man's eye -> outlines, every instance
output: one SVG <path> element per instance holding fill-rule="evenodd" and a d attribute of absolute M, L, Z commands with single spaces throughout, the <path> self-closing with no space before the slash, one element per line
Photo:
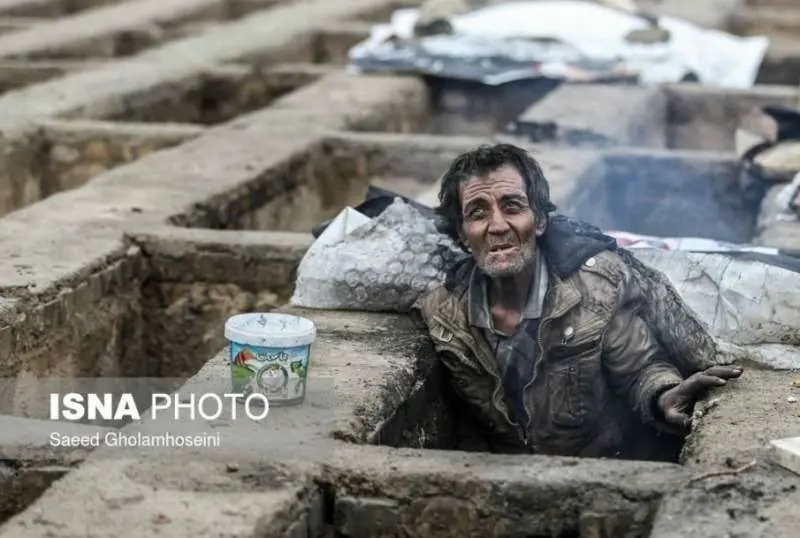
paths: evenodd
<path fill-rule="evenodd" d="M 481 209 L 474 209 L 468 213 L 468 219 L 473 220 L 474 220 L 482 218 L 485 214 L 485 210 Z"/>

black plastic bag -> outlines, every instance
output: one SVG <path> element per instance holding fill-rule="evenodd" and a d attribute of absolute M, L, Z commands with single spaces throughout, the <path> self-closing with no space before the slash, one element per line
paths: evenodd
<path fill-rule="evenodd" d="M 436 213 L 434 209 L 392 191 L 377 187 L 369 186 L 364 202 L 354 208 L 357 211 L 370 218 L 374 218 L 382 214 L 385 209 L 391 205 L 396 198 L 400 198 L 405 202 L 410 205 L 426 217 L 434 221 L 437 225 L 437 229 L 441 231 L 442 227 L 440 223 L 441 219 Z M 314 238 L 319 237 L 335 218 L 331 218 L 311 229 Z"/>

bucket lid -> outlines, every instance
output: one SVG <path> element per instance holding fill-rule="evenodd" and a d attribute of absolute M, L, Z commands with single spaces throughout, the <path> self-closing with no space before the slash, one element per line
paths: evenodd
<path fill-rule="evenodd" d="M 256 346 L 271 347 L 291 347 L 311 344 L 316 338 L 316 327 L 312 321 L 302 317 L 285 314 L 273 313 L 247 313 L 232 316 L 226 321 L 224 335 L 229 341 Z"/>

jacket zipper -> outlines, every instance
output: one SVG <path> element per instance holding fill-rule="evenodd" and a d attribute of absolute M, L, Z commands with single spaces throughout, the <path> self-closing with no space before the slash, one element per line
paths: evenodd
<path fill-rule="evenodd" d="M 530 447 L 527 433 L 520 423 L 516 423 L 512 421 L 504 405 L 501 408 L 496 405 L 499 393 L 502 386 L 502 378 L 492 369 L 483 364 L 484 369 L 495 379 L 495 387 L 492 396 L 492 404 L 495 409 L 500 411 L 506 421 L 517 433 L 526 448 Z M 467 360 L 462 351 L 455 346 L 450 345 L 440 342 L 439 347 L 452 352 L 463 362 L 469 365 L 471 361 Z M 437 316 L 433 316 L 433 319 L 453 334 L 453 338 L 457 338 L 456 333 L 450 325 Z M 479 354 L 473 351 L 476 359 L 480 364 Z M 469 349 L 472 348 L 462 341 L 462 346 Z"/>
<path fill-rule="evenodd" d="M 537 337 L 536 339 L 539 353 L 537 358 L 533 365 L 533 371 L 530 379 L 523 389 L 522 394 L 524 401 L 524 408 L 527 416 L 526 431 L 530 431 L 532 420 L 532 413 L 528 406 L 529 399 L 527 396 L 528 391 L 533 385 L 539 372 L 541 366 L 546 359 L 542 336 L 545 326 L 549 324 L 552 320 L 559 318 L 565 314 L 578 303 L 574 302 L 560 306 L 557 311 L 551 313 L 546 317 L 543 316 L 537 329 Z M 552 293 L 549 289 L 545 298 L 545 305 L 550 300 Z"/>
<path fill-rule="evenodd" d="M 532 364 L 533 371 L 530 379 L 523 388 L 522 395 L 524 403 L 523 405 L 526 415 L 526 421 L 525 430 L 530 431 L 532 420 L 532 413 L 528 405 L 529 400 L 528 396 L 528 392 L 535 382 L 541 365 L 543 364 L 545 352 L 542 341 L 543 326 L 551 321 L 549 318 L 542 321 L 537 329 L 537 336 L 538 356 L 533 365 Z"/>

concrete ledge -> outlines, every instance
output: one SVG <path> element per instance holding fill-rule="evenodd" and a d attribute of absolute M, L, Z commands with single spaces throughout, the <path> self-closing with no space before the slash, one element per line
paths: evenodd
<path fill-rule="evenodd" d="M 680 467 L 664 464 L 526 456 L 508 456 L 441 451 L 394 450 L 383 447 L 367 450 L 348 447 L 336 449 L 325 463 L 322 479 L 333 496 L 335 530 L 351 536 L 391 533 L 396 528 L 409 529 L 412 536 L 555 536 L 580 532 L 584 536 L 645 536 L 651 514 L 663 492 L 680 485 L 686 474 Z"/>
<path fill-rule="evenodd" d="M 349 62 L 349 51 L 352 47 L 368 38 L 372 27 L 372 23 L 362 22 L 346 22 L 328 25 L 320 31 L 315 40 L 315 53 L 317 61 L 323 61 L 328 63 L 345 64 Z"/>
<path fill-rule="evenodd" d="M 91 450 L 87 447 L 55 447 L 50 444 L 50 435 L 55 432 L 65 435 L 83 436 L 112 431 L 111 429 L 96 426 L 32 419 L 9 415 L 0 415 L 0 459 L 19 462 L 21 467 L 26 466 L 57 465 L 69 467 L 81 462 L 90 454 Z"/>
<path fill-rule="evenodd" d="M 366 155 L 367 168 L 386 176 L 413 177 L 424 183 L 430 183 L 430 188 L 419 198 L 427 203 L 434 203 L 439 186 L 438 180 L 452 159 L 463 152 L 475 149 L 478 145 L 503 141 L 509 138 L 500 136 L 490 138 L 429 135 L 422 134 L 358 133 L 344 132 L 329 136 L 331 142 L 345 145 L 339 151 Z M 509 140 L 528 149 L 541 165 L 550 185 L 550 195 L 556 205 L 567 204 L 585 174 L 590 173 L 600 160 L 597 152 L 587 149 L 552 148 L 542 144 L 523 143 L 518 140 Z"/>
<path fill-rule="evenodd" d="M 796 508 L 800 498 L 797 477 L 760 464 L 737 474 L 737 465 L 698 473 L 683 487 L 667 493 L 664 497 L 653 521 L 650 538 L 682 538 L 688 536 L 791 536 L 800 521 Z"/>
<path fill-rule="evenodd" d="M 29 29 L 46 21 L 47 19 L 31 17 L 7 17 L 0 15 L 0 35 L 12 32 Z"/>
<path fill-rule="evenodd" d="M 749 0 L 710 0 L 701 4 L 691 0 L 665 0 L 657 2 L 645 2 L 650 12 L 660 15 L 678 18 L 708 28 L 726 30 L 731 15 L 743 6 Z"/>
<path fill-rule="evenodd" d="M 740 122 L 753 108 L 770 104 L 778 104 L 793 107 L 800 105 L 800 95 L 796 88 L 767 85 L 757 85 L 747 90 L 727 90 L 687 84 L 666 86 L 668 102 L 667 147 L 678 149 L 734 152 L 735 147 L 734 142 L 734 134 Z"/>
<path fill-rule="evenodd" d="M 224 231 L 163 226 L 145 231 L 132 233 L 132 239 L 142 250 L 151 265 L 153 277 L 161 281 L 185 281 L 189 282 L 206 281 L 229 282 L 241 285 L 261 286 L 289 282 L 286 274 L 282 279 L 274 274 L 275 264 L 283 262 L 296 265 L 314 240 L 310 234 L 292 232 Z"/>
<path fill-rule="evenodd" d="M 324 110 L 303 110 L 287 104 L 282 110 L 266 109 L 227 125 L 206 131 L 203 135 L 177 147 L 156 153 L 102 175 L 83 188 L 58 194 L 7 216 L 0 223 L 0 237 L 6 238 L 9 268 L 0 284 L 2 288 L 26 287 L 33 293 L 42 292 L 57 281 L 64 282 L 84 274 L 117 250 L 124 249 L 121 232 L 138 226 L 159 225 L 169 219 L 182 224 L 214 223 L 212 210 L 228 214 L 236 199 L 250 199 L 254 187 L 269 190 L 273 196 L 280 190 L 287 189 L 299 178 L 278 178 L 277 174 L 290 162 L 308 163 L 307 156 L 320 141 L 320 131 L 309 129 L 309 123 L 318 119 L 324 129 L 326 124 L 343 128 L 360 121 L 378 121 L 422 91 L 420 83 L 414 79 L 364 78 L 337 74 L 323 79 L 315 91 L 332 96 L 341 102 Z M 35 262 L 36 257 L 46 254 L 41 250 L 58 244 L 60 265 L 50 268 Z M 37 230 L 37 238 L 31 237 L 28 223 L 40 221 L 47 214 L 52 227 Z M 276 133 L 274 126 L 291 118 L 295 124 Z M 30 270 L 21 275 L 13 266 L 22 263 L 30 264 Z M 22 228 L 28 230 L 26 238 L 18 234 Z M 271 152 L 262 151 L 266 144 Z"/>
<path fill-rule="evenodd" d="M 176 145 L 199 136 L 205 129 L 201 126 L 178 124 L 146 124 L 91 121 L 73 121 L 47 120 L 38 123 L 42 139 L 39 146 L 44 157 L 39 174 L 39 197 L 43 198 L 62 191 L 79 187 L 106 170 L 133 161 L 156 151 Z"/>
<path fill-rule="evenodd" d="M 757 6 L 753 7 L 740 8 L 733 13 L 729 24 L 730 31 L 737 35 L 751 36 L 756 35 L 773 35 L 777 33 L 796 33 L 800 28 L 800 12 L 794 7 Z"/>
<path fill-rule="evenodd" d="M 272 62 L 279 57 L 283 61 L 299 60 L 302 55 L 295 53 L 295 58 L 286 58 L 286 53 L 305 49 L 322 22 L 330 23 L 368 14 L 391 4 L 391 0 L 349 0 L 338 2 L 322 0 L 303 0 L 286 6 L 280 5 L 268 11 L 251 15 L 241 20 L 212 28 L 199 35 L 172 42 L 130 58 L 0 96 L 0 117 L 4 118 L 4 129 L 19 120 L 45 116 L 76 116 L 104 118 L 120 114 L 134 102 L 139 103 L 156 98 L 171 87 L 186 87 L 199 79 L 205 70 L 226 62 L 256 59 Z M 263 32 L 264 27 L 272 28 L 270 32 Z"/>
<path fill-rule="evenodd" d="M 210 18 L 218 20 L 225 16 L 226 0 L 133 0 L 102 7 L 59 18 L 26 30 L 0 36 L 0 57 L 11 58 L 30 58 L 84 56 L 116 56 L 116 42 L 106 40 L 121 33 L 146 26 L 185 21 L 195 18 Z M 98 44 L 104 45 L 97 49 Z"/>
<path fill-rule="evenodd" d="M 640 147 L 665 147 L 666 97 L 661 89 L 619 85 L 572 84 L 559 87 L 527 110 L 514 123 L 514 134 L 528 138 L 532 142 L 548 142 L 566 146 L 603 148 L 617 146 Z"/>
<path fill-rule="evenodd" d="M 2 0 L 0 2 L 0 14 L 12 16 L 41 17 L 46 17 L 50 18 L 105 5 L 112 3 L 115 0 Z"/>
<path fill-rule="evenodd" d="M 735 383 L 716 391 L 714 397 L 704 404 L 694 431 L 689 437 L 682 456 L 685 464 L 697 468 L 736 468 L 754 459 L 763 462 L 769 461 L 770 440 L 800 435 L 800 415 L 797 410 L 797 404 L 788 399 L 797 390 L 792 388 L 793 375 L 789 372 L 763 370 L 753 366 Z"/>
<path fill-rule="evenodd" d="M 40 83 L 52 78 L 65 75 L 73 72 L 99 66 L 102 62 L 95 60 L 91 61 L 45 60 L 40 61 L 20 60 L 2 60 L 0 64 L 0 90 L 4 93 L 12 90 L 16 90 L 33 84 Z"/>
<path fill-rule="evenodd" d="M 286 532 L 299 521 L 307 525 L 314 488 L 311 476 L 262 460 L 240 464 L 237 473 L 227 471 L 231 460 L 223 454 L 214 453 L 189 460 L 176 453 L 158 460 L 125 458 L 93 459 L 54 484 L 43 496 L 25 511 L 0 527 L 0 536 L 60 537 L 79 536 L 94 538 L 113 536 L 136 538 L 161 534 L 172 536 L 269 536 L 293 538 L 299 535 Z"/>

